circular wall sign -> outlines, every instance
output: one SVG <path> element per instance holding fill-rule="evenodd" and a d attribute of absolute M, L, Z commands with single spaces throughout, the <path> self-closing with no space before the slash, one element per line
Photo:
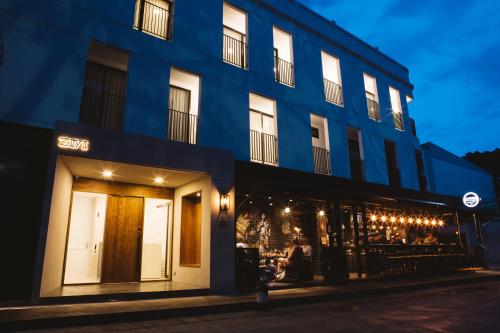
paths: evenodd
<path fill-rule="evenodd" d="M 467 192 L 463 197 L 463 202 L 466 207 L 470 208 L 474 208 L 478 206 L 480 202 L 481 199 L 480 199 L 479 195 L 473 192 Z"/>

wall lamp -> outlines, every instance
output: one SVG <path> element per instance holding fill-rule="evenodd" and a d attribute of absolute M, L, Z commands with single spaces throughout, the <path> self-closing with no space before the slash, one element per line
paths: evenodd
<path fill-rule="evenodd" d="M 220 210 L 225 212 L 229 211 L 230 207 L 230 195 L 228 194 L 221 194 L 220 197 Z"/>

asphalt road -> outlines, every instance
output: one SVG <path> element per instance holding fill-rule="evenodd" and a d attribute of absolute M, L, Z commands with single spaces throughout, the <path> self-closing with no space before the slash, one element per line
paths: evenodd
<path fill-rule="evenodd" d="M 500 332 L 500 282 L 494 282 L 396 294 L 382 297 L 323 303 L 286 307 L 261 311 L 254 311 L 174 318 L 150 321 L 123 323 L 33 331 L 31 332 L 163 332 L 269 332 L 273 333 L 288 332 L 375 332 L 379 333 L 398 332 Z"/>

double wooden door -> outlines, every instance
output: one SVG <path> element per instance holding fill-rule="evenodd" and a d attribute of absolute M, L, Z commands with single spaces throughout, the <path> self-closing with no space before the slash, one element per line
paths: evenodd
<path fill-rule="evenodd" d="M 109 195 L 108 198 L 103 258 L 102 275 L 101 282 L 106 283 L 129 282 L 138 282 L 140 279 L 140 270 L 142 246 L 142 236 L 144 213 L 144 198 Z"/>

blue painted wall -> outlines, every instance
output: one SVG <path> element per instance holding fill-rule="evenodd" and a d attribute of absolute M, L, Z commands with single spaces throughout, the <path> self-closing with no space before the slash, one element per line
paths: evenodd
<path fill-rule="evenodd" d="M 472 163 L 451 153 L 436 145 L 431 143 L 427 143 L 422 146 L 423 155 L 428 177 L 429 187 L 432 192 L 448 195 L 461 197 L 468 192 L 476 192 L 481 198 L 481 208 L 490 208 L 494 209 L 496 206 L 496 197 L 493 179 L 491 174 Z"/>
<path fill-rule="evenodd" d="M 168 122 L 168 88 L 170 68 L 175 67 L 197 74 L 201 77 L 199 144 L 232 150 L 238 160 L 249 160 L 249 132 L 248 93 L 253 92 L 276 100 L 280 166 L 312 172 L 310 112 L 328 118 L 333 175 L 350 178 L 346 132 L 348 125 L 362 130 L 364 148 L 366 181 L 388 184 L 384 145 L 384 139 L 396 141 L 403 188 L 418 189 L 418 182 L 414 152 L 419 146 L 419 140 L 411 134 L 405 95 L 413 95 L 407 69 L 347 32 L 295 2 L 287 0 L 232 0 L 228 2 L 248 13 L 249 69 L 243 70 L 222 62 L 222 0 L 175 0 L 173 39 L 165 41 L 132 29 L 135 1 L 57 0 L 46 2 L 31 0 L 5 0 L 0 3 L 0 27 L 5 39 L 4 64 L 0 68 L 0 120 L 51 128 L 57 120 L 78 122 L 89 40 L 96 40 L 125 50 L 129 55 L 124 131 L 162 138 L 166 138 Z M 296 87 L 290 88 L 275 82 L 273 70 L 273 25 L 292 33 L 296 81 Z M 345 104 L 343 108 L 325 102 L 322 77 L 321 49 L 340 58 Z M 363 71 L 377 77 L 382 123 L 368 119 L 364 90 Z M 406 131 L 395 131 L 390 109 L 389 84 L 400 90 Z"/>

